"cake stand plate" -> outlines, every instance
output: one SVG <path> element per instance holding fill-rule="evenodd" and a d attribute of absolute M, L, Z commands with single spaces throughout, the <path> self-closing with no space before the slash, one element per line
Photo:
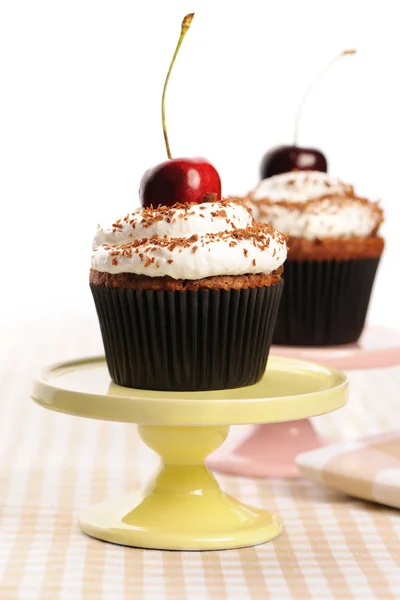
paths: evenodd
<path fill-rule="evenodd" d="M 215 453 L 208 461 L 208 465 L 213 469 L 220 472 L 257 477 L 299 477 L 300 473 L 294 463 L 298 454 L 309 451 L 325 445 L 325 441 L 318 435 L 309 420 L 305 419 L 294 422 L 263 424 L 253 428 L 247 438 L 240 442 L 238 446 L 229 452 L 223 448 Z M 400 331 L 392 330 L 381 327 L 367 327 L 358 343 L 348 345 L 324 347 L 312 347 L 272 346 L 271 352 L 284 357 L 314 361 L 336 368 L 350 370 L 388 367 L 400 365 Z M 279 446 L 279 454 L 275 451 Z"/>
<path fill-rule="evenodd" d="M 127 496 L 120 499 L 110 499 L 87 508 L 80 517 L 80 526 L 85 533 L 102 540 L 135 547 L 176 550 L 205 550 L 234 548 L 260 544 L 276 537 L 282 529 L 278 519 L 262 508 L 255 508 L 241 503 L 223 492 L 204 464 L 205 457 L 222 444 L 228 434 L 230 425 L 273 422 L 300 419 L 333 411 L 344 405 L 348 397 L 346 376 L 339 371 L 298 360 L 271 357 L 265 377 L 257 384 L 246 388 L 206 392 L 160 392 L 125 388 L 111 383 L 104 358 L 96 358 L 60 364 L 48 368 L 34 384 L 32 398 L 43 407 L 77 416 L 138 424 L 141 439 L 162 457 L 162 465 L 158 474 L 141 496 Z"/>

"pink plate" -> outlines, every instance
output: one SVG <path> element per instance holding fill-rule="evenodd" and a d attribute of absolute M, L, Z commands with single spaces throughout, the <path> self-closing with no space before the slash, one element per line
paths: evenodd
<path fill-rule="evenodd" d="M 211 456 L 207 465 L 219 472 L 257 477 L 296 477 L 300 475 L 293 462 L 298 454 L 323 446 L 325 442 L 318 436 L 309 420 L 305 419 L 300 421 L 267 424 L 255 426 L 246 439 L 240 442 L 234 450 L 228 451 L 223 447 Z M 331 347 L 295 347 L 273 346 L 270 351 L 275 355 L 297 358 L 324 364 L 331 367 L 347 370 L 379 368 L 400 365 L 400 331 L 379 327 L 367 327 L 358 343 L 350 345 Z"/>
<path fill-rule="evenodd" d="M 379 368 L 400 365 L 400 331 L 392 330 L 381 327 L 367 327 L 357 343 L 348 345 L 324 347 L 312 347 L 272 346 L 271 353 L 275 355 L 307 360 L 323 364 L 332 367 L 346 370 Z"/>

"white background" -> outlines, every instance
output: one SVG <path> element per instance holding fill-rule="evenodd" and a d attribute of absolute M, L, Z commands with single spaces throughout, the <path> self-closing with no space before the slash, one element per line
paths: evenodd
<path fill-rule="evenodd" d="M 345 48 L 358 48 L 358 55 L 344 59 L 321 82 L 306 106 L 299 143 L 322 148 L 328 157 L 331 173 L 355 184 L 358 190 L 372 198 L 381 198 L 388 219 L 383 230 L 388 243 L 379 273 L 370 313 L 370 322 L 400 326 L 398 278 L 400 205 L 399 180 L 400 97 L 399 74 L 400 44 L 397 0 L 250 0 L 238 2 L 223 0 L 107 0 L 2 0 L 0 7 L 0 241 L 1 273 L 0 322 L 14 323 L 68 312 L 95 315 L 88 286 L 91 238 L 98 223 L 116 219 L 137 206 L 137 191 L 141 175 L 148 167 L 166 158 L 160 121 L 160 100 L 165 74 L 178 37 L 182 16 L 194 10 L 196 15 L 172 74 L 167 106 L 171 148 L 175 156 L 203 155 L 213 161 L 221 175 L 225 194 L 245 192 L 257 182 L 259 161 L 265 150 L 277 143 L 290 143 L 297 104 L 305 87 L 326 61 Z"/>

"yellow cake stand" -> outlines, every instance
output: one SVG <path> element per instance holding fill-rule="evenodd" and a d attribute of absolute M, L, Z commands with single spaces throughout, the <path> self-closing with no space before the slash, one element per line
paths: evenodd
<path fill-rule="evenodd" d="M 138 424 L 141 439 L 162 457 L 162 468 L 140 498 L 132 496 L 108 500 L 85 509 L 80 518 L 81 529 L 91 536 L 107 541 L 135 547 L 176 550 L 206 550 L 235 548 L 259 544 L 275 538 L 281 532 L 281 525 L 277 518 L 265 510 L 243 504 L 223 492 L 216 480 L 204 464 L 204 459 L 224 442 L 230 425 L 264 423 L 300 419 L 333 411 L 346 403 L 348 395 L 346 375 L 337 370 L 294 359 L 271 357 L 264 378 L 256 385 L 239 389 L 205 392 L 160 392 L 125 388 L 111 383 L 104 358 L 92 358 L 48 367 L 34 385 L 32 398 L 45 408 L 82 417 Z"/>

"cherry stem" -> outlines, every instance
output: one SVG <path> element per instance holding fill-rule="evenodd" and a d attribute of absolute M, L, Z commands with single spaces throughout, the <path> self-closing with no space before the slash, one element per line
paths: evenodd
<path fill-rule="evenodd" d="M 166 122 L 165 111 L 165 100 L 166 92 L 170 76 L 177 56 L 181 45 L 194 17 L 194 12 L 185 16 L 182 22 L 180 36 L 165 80 L 162 97 L 162 123 L 163 131 L 167 154 L 169 159 L 173 158 L 172 157 L 168 137 Z"/>
<path fill-rule="evenodd" d="M 297 144 L 299 132 L 299 127 L 302 115 L 303 109 L 310 93 L 317 83 L 325 74 L 337 61 L 343 57 L 356 54 L 356 49 L 349 49 L 343 51 L 338 55 L 333 58 L 317 75 L 306 90 L 301 99 L 296 116 L 295 122 L 294 133 L 294 143 L 295 147 Z"/>

